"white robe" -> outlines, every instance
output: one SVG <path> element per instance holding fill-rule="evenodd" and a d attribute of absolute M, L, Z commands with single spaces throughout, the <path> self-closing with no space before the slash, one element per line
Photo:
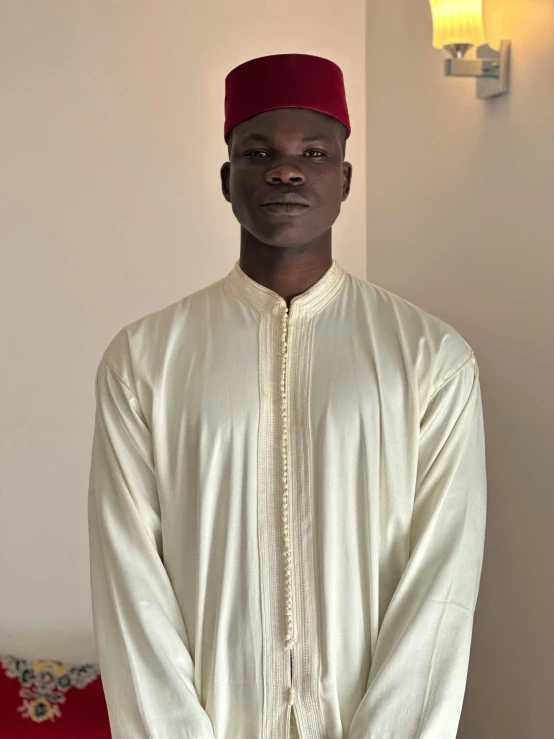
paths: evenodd
<path fill-rule="evenodd" d="M 472 349 L 453 327 L 390 292 L 346 272 L 335 260 L 320 281 L 290 303 L 248 277 L 237 263 L 226 277 L 120 329 L 105 349 L 96 376 L 97 406 L 90 475 L 89 526 L 94 626 L 113 739 L 287 739 L 293 707 L 300 739 L 455 739 L 466 685 L 473 621 L 481 574 L 486 516 L 485 446 L 478 368 Z"/>

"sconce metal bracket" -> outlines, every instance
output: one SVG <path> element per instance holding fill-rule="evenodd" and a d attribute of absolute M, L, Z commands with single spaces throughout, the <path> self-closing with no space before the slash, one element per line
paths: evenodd
<path fill-rule="evenodd" d="M 477 59 L 468 59 L 462 58 L 468 47 L 446 47 L 452 54 L 457 53 L 457 57 L 445 59 L 445 75 L 456 77 L 475 77 L 477 82 L 477 97 L 482 100 L 507 93 L 509 89 L 509 78 L 511 42 L 504 39 L 501 43 L 500 51 L 496 51 L 487 46 L 481 46 L 477 48 Z"/>

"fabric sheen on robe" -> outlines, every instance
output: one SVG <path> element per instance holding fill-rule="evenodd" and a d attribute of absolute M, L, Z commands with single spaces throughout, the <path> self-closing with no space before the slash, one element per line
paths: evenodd
<path fill-rule="evenodd" d="M 478 367 L 471 347 L 453 327 L 387 290 L 347 273 L 336 260 L 318 283 L 287 305 L 280 296 L 250 279 L 237 263 L 226 277 L 120 329 L 105 348 L 96 373 L 96 410 L 89 485 L 89 528 L 94 626 L 113 739 L 288 739 L 290 713 L 293 707 L 300 739 L 455 739 L 463 701 L 483 555 L 486 514 L 485 444 Z M 285 643 L 287 608 L 291 608 L 294 639 L 289 650 Z M 290 553 L 291 598 L 285 597 L 285 559 Z"/>

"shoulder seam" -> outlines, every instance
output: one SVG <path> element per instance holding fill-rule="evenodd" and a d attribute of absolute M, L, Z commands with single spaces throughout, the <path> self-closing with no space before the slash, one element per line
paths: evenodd
<path fill-rule="evenodd" d="M 434 390 L 429 397 L 428 402 L 430 402 L 435 395 L 457 374 L 461 371 L 472 358 L 474 358 L 474 352 L 475 351 L 471 350 L 469 355 L 455 371 L 454 371 Z"/>
<path fill-rule="evenodd" d="M 120 375 L 103 354 L 102 360 L 109 368 L 115 375 L 119 380 L 133 395 L 138 401 L 138 397 L 135 390 L 132 389 L 129 385 Z"/>

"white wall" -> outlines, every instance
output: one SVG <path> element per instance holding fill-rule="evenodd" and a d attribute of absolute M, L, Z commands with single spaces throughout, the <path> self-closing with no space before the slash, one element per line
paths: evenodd
<path fill-rule="evenodd" d="M 475 83 L 468 79 L 450 79 L 443 77 L 443 52 L 432 48 L 431 16 L 427 0 L 369 0 L 367 22 L 368 279 L 403 296 L 454 325 L 473 346 L 480 365 L 485 417 L 489 488 L 487 540 L 467 690 L 459 739 L 546 739 L 553 736 L 552 687 L 554 683 L 554 532 L 554 0 L 487 0 L 487 10 L 493 32 L 513 39 L 512 91 L 509 96 L 485 102 L 475 98 Z"/>
<path fill-rule="evenodd" d="M 221 192 L 219 170 L 228 155 L 223 138 L 224 77 L 233 66 L 259 55 L 288 52 L 313 53 L 331 58 L 343 68 L 353 129 L 346 155 L 353 164 L 352 190 L 334 229 L 334 254 L 348 271 L 365 277 L 365 2 L 353 0 L 343 5 L 331 0 L 267 3 L 245 0 L 210 2 L 126 0 L 4 0 L 0 6 L 1 115 L 0 120 L 0 196 L 2 245 L 1 482 L 0 517 L 0 652 L 55 659 L 95 659 L 90 609 L 86 500 L 94 411 L 94 372 L 106 343 L 123 324 L 170 303 L 228 273 L 239 254 L 239 226 Z"/>

